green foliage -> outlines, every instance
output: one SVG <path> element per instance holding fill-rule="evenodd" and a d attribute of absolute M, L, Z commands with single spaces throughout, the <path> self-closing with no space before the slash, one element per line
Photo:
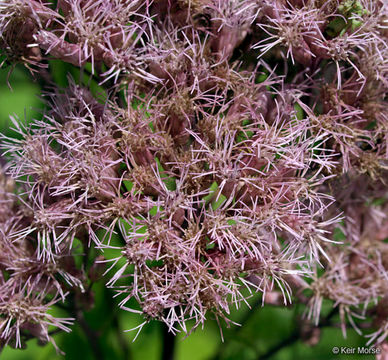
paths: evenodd
<path fill-rule="evenodd" d="M 169 177 L 166 173 L 158 158 L 155 158 L 155 160 L 157 164 L 158 170 L 160 174 L 161 178 L 163 178 L 163 181 L 166 186 L 167 189 L 171 191 L 175 191 L 176 189 L 176 179 L 172 177 Z"/>
<path fill-rule="evenodd" d="M 343 36 L 345 32 L 349 30 L 354 31 L 362 25 L 361 17 L 367 14 L 368 12 L 362 5 L 359 1 L 351 0 L 347 0 L 339 5 L 338 10 L 339 14 L 343 17 L 335 17 L 328 25 L 326 30 L 328 35 L 332 37 Z"/>
<path fill-rule="evenodd" d="M 210 190 L 209 194 L 203 197 L 205 201 L 205 205 L 207 205 L 210 203 L 213 210 L 217 210 L 227 199 L 224 195 L 220 193 L 218 184 L 217 182 L 213 182 L 209 189 Z"/>
<path fill-rule="evenodd" d="M 42 108 L 42 104 L 37 95 L 40 91 L 39 85 L 31 81 L 28 77 L 25 69 L 17 66 L 10 76 L 10 82 L 11 88 L 7 86 L 6 79 L 8 75 L 9 69 L 0 69 L 0 76 L 3 80 L 0 86 L 0 130 L 2 134 L 15 136 L 15 133 L 10 130 L 10 115 L 15 116 L 23 121 L 26 119 L 39 118 Z"/>

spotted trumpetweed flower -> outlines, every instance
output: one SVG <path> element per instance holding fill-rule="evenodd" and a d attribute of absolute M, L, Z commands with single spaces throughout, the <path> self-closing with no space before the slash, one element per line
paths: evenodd
<path fill-rule="evenodd" d="M 90 285 L 104 277 L 105 285 L 118 293 L 120 309 L 142 315 L 143 319 L 137 330 L 153 319 L 164 322 L 171 333 L 190 333 L 210 316 L 228 323 L 231 307 L 238 307 L 255 293 L 260 293 L 262 302 L 284 307 L 296 301 L 305 307 L 305 329 L 319 325 L 323 300 L 327 298 L 338 311 L 344 333 L 348 322 L 359 331 L 355 318 L 373 317 L 369 342 L 382 342 L 388 333 L 387 314 L 383 311 L 388 287 L 387 264 L 387 150 L 387 4 L 383 1 L 269 1 L 265 0 L 135 1 L 32 1 L 12 0 L 0 2 L 0 46 L 6 63 L 22 62 L 47 84 L 42 97 L 46 107 L 41 117 L 25 124 L 13 117 L 17 138 L 3 136 L 1 146 L 8 163 L 1 179 L 1 233 L 0 340 L 20 347 L 27 333 L 46 341 L 51 340 L 49 325 L 67 331 L 72 317 L 82 322 L 77 301 L 93 306 Z M 67 87 L 54 86 L 50 74 L 53 58 L 80 69 L 80 80 L 69 77 Z M 75 305 L 70 318 L 54 318 L 47 310 L 61 301 Z"/>

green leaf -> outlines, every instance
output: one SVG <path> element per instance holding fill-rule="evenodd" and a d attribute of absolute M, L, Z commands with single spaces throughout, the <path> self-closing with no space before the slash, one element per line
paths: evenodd
<path fill-rule="evenodd" d="M 341 229 L 337 228 L 335 228 L 333 232 L 333 239 L 336 241 L 342 242 L 346 240 L 346 236 Z"/>
<path fill-rule="evenodd" d="M 127 180 L 123 180 L 123 183 L 125 187 L 128 192 L 131 192 L 132 189 L 134 185 L 135 184 L 131 181 Z"/>
<path fill-rule="evenodd" d="M 205 201 L 205 205 L 208 205 L 209 203 L 212 199 L 215 193 L 218 189 L 218 185 L 217 182 L 214 181 L 210 187 L 209 190 L 210 190 L 209 194 L 203 197 L 203 198 Z"/>
<path fill-rule="evenodd" d="M 218 208 L 222 206 L 223 203 L 227 200 L 226 196 L 222 195 L 224 194 L 219 194 L 218 198 L 213 201 L 212 204 L 212 208 L 213 210 L 217 210 Z"/>
<path fill-rule="evenodd" d="M 159 206 L 156 206 L 156 205 L 150 209 L 149 213 L 151 216 L 155 216 L 156 215 L 164 210 L 163 207 Z"/>
<path fill-rule="evenodd" d="M 156 156 L 155 159 L 155 160 L 157 164 L 158 170 L 162 179 L 163 179 L 163 183 L 165 184 L 167 189 L 170 191 L 175 191 L 176 189 L 176 179 L 173 177 L 169 177 L 166 173 L 160 161 Z"/>
<path fill-rule="evenodd" d="M 304 119 L 304 112 L 301 106 L 297 103 L 294 106 L 294 108 L 296 112 L 296 117 L 299 121 L 300 120 Z"/>

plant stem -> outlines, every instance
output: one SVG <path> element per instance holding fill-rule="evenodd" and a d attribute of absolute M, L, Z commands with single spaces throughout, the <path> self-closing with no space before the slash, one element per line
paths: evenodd
<path fill-rule="evenodd" d="M 89 326 L 84 317 L 82 310 L 77 310 L 76 313 L 76 317 L 78 322 L 86 336 L 88 340 L 95 357 L 96 360 L 103 360 L 104 356 L 99 344 L 98 339 L 98 334 Z"/>
<path fill-rule="evenodd" d="M 163 348 L 162 351 L 162 360 L 173 360 L 174 358 L 175 342 L 175 336 L 170 330 L 169 332 L 169 327 L 165 324 L 163 322 L 162 327 Z"/>

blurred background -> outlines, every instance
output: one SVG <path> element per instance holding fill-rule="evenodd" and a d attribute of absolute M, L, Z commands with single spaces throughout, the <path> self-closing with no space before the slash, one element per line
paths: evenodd
<path fill-rule="evenodd" d="M 345 340 L 338 325 L 340 319 L 336 313 L 331 313 L 332 306 L 331 302 L 324 302 L 322 313 L 330 316 L 330 321 L 323 322 L 319 328 L 301 326 L 300 320 L 305 310 L 302 305 L 285 307 L 261 306 L 261 299 L 258 294 L 250 298 L 251 311 L 246 305 L 230 314 L 231 319 L 243 326 L 221 324 L 224 342 L 222 342 L 218 323 L 210 317 L 203 329 L 198 329 L 186 338 L 180 334 L 175 338 L 173 360 L 214 360 L 218 359 L 241 360 L 269 359 L 276 360 L 287 360 L 374 359 L 374 356 L 358 355 L 334 355 L 331 348 L 345 346 L 352 347 L 365 346 L 365 340 L 349 327 Z M 92 288 L 94 292 L 94 307 L 89 311 L 84 312 L 84 318 L 91 333 L 77 323 L 71 327 L 72 333 L 57 333 L 54 338 L 58 346 L 66 355 L 59 355 L 52 344 L 42 346 L 35 340 L 29 340 L 25 349 L 13 349 L 8 346 L 1 351 L 0 359 L 9 360 L 53 360 L 57 359 L 82 360 L 102 359 L 155 360 L 163 359 L 163 350 L 168 342 L 171 347 L 171 340 L 160 323 L 152 322 L 146 325 L 133 343 L 137 331 L 123 332 L 135 327 L 143 321 L 138 315 L 118 310 L 117 304 L 119 300 L 113 298 L 113 291 L 106 289 L 103 283 L 95 283 Z M 40 84 L 33 81 L 27 70 L 18 66 L 8 78 L 11 89 L 7 84 L 9 69 L 0 69 L 0 131 L 7 136 L 15 136 L 9 116 L 13 116 L 23 122 L 35 118 L 39 118 L 44 108 L 39 99 L 41 88 Z M 57 83 L 64 87 L 67 82 L 66 74 L 69 70 L 76 79 L 80 73 L 61 62 L 50 62 L 50 69 Z M 56 308 L 51 311 L 58 316 L 69 317 L 64 309 Z"/>

